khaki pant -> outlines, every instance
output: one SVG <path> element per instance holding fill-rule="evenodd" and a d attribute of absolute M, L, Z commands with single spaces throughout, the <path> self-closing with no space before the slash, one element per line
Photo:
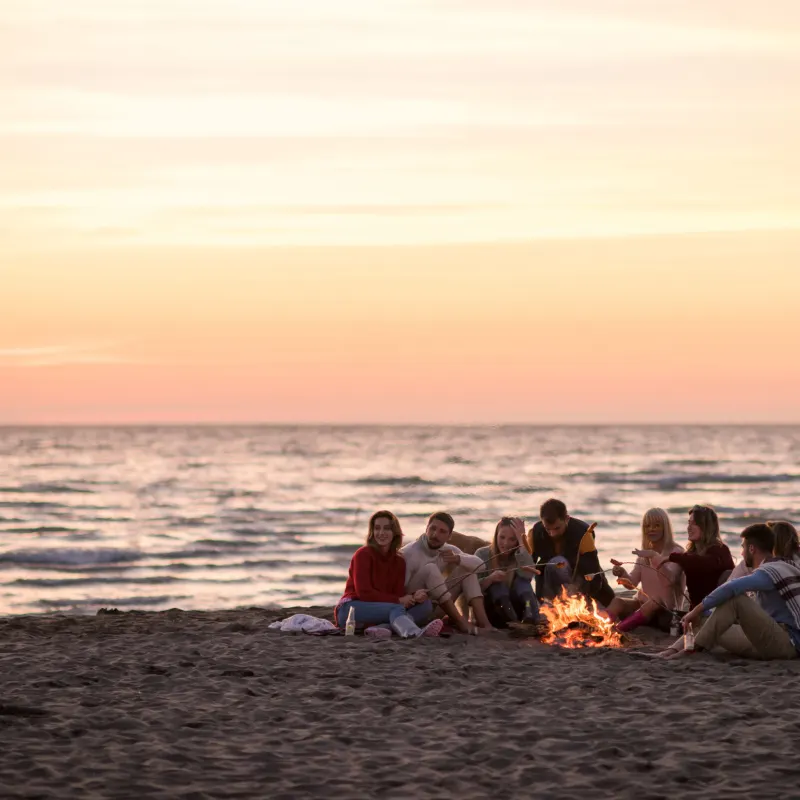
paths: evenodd
<path fill-rule="evenodd" d="M 746 658 L 765 660 L 797 658 L 798 653 L 786 629 L 770 617 L 757 602 L 745 595 L 739 595 L 715 608 L 712 614 L 696 637 L 696 645 L 705 649 L 719 646 L 736 655 Z"/>
<path fill-rule="evenodd" d="M 482 565 L 481 559 L 474 556 L 462 555 L 460 564 L 449 571 L 447 575 L 443 574 L 436 562 L 426 564 L 416 572 L 409 576 L 406 591 L 412 593 L 420 589 L 428 590 L 430 598 L 439 603 L 446 602 L 451 600 L 456 601 L 462 594 L 468 602 L 483 596 L 477 576 L 474 571 Z"/>

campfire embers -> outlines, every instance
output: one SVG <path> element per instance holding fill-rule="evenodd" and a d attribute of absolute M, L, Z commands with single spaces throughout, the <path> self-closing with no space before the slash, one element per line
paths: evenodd
<path fill-rule="evenodd" d="M 615 629 L 611 621 L 599 615 L 593 607 L 587 603 L 583 595 L 570 595 L 562 588 L 562 594 L 553 601 L 552 605 L 543 605 L 541 610 L 550 623 L 550 632 L 540 638 L 543 643 L 568 648 L 599 647 L 612 647 L 617 648 L 623 646 L 622 636 Z"/>

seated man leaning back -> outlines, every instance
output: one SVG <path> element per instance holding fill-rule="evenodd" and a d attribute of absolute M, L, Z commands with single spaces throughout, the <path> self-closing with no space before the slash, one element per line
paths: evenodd
<path fill-rule="evenodd" d="M 465 633 L 477 633 L 477 631 L 457 609 L 455 602 L 463 593 L 480 629 L 493 629 L 485 610 L 483 595 L 476 572 L 482 565 L 480 558 L 466 554 L 448 542 L 454 528 L 454 520 L 447 512 L 439 511 L 430 516 L 424 533 L 414 542 L 404 546 L 399 551 L 406 562 L 406 591 L 412 594 L 419 589 L 427 590 L 429 596 L 450 619 L 456 628 Z"/>
<path fill-rule="evenodd" d="M 536 576 L 536 595 L 541 600 L 550 600 L 559 595 L 563 587 L 572 585 L 604 607 L 608 606 L 615 597 L 614 591 L 601 571 L 593 533 L 587 523 L 568 515 L 566 505 L 558 499 L 549 499 L 540 506 L 540 519 L 529 532 L 528 539 L 533 558 L 541 574 Z M 584 577 L 590 575 L 595 576 L 588 580 Z"/>

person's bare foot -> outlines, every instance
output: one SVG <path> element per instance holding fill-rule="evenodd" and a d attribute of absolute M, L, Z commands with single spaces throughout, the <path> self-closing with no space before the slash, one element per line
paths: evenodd
<path fill-rule="evenodd" d="M 686 657 L 693 654 L 694 651 L 681 650 L 675 652 L 672 654 L 665 656 L 665 660 L 674 660 Z"/>

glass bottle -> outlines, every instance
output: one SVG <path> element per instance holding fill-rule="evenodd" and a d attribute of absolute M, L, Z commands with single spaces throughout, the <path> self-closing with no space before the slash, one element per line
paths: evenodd
<path fill-rule="evenodd" d="M 693 632 L 693 628 L 690 622 L 684 636 L 684 649 L 688 652 L 694 651 L 695 647 L 695 637 Z"/>

